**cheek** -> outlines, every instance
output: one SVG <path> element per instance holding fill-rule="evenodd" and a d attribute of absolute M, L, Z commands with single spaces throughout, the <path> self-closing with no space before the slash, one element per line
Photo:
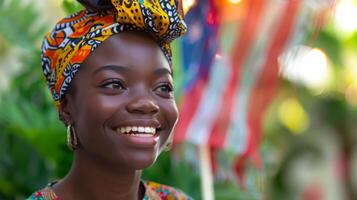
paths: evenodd
<path fill-rule="evenodd" d="M 171 101 L 170 101 L 164 106 L 165 112 L 165 116 L 170 127 L 171 132 L 172 131 L 178 120 L 178 109 L 175 101 L 173 100 Z"/>
<path fill-rule="evenodd" d="M 84 101 L 78 103 L 81 105 L 78 105 L 79 109 L 79 115 L 78 117 L 81 122 L 97 124 L 99 123 L 101 124 L 111 116 L 115 110 L 116 106 L 117 108 L 117 102 L 115 105 L 113 102 L 110 98 L 98 95 L 94 95 L 86 98 L 82 98 L 83 100 Z"/>
<path fill-rule="evenodd" d="M 83 101 L 78 103 L 77 108 L 78 112 L 75 119 L 76 127 L 80 135 L 80 139 L 84 144 L 82 145 L 91 145 L 92 141 L 96 141 L 96 145 L 98 145 L 102 142 L 106 142 L 105 128 L 107 124 L 115 113 L 117 108 L 120 101 L 115 101 L 113 97 L 107 96 L 95 95 L 91 95 L 93 96 L 82 97 Z"/>
<path fill-rule="evenodd" d="M 161 111 L 161 118 L 162 116 L 164 120 L 162 121 L 165 121 L 165 131 L 163 131 L 160 140 L 160 153 L 164 148 L 164 147 L 170 139 L 171 138 L 173 137 L 173 131 L 178 120 L 178 109 L 175 101 L 173 100 L 167 100 L 160 105 Z"/>

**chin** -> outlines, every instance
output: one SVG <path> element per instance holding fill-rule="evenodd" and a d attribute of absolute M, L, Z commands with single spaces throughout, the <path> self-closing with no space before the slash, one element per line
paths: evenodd
<path fill-rule="evenodd" d="M 143 170 L 148 168 L 152 166 L 155 162 L 156 161 L 151 161 L 153 162 L 140 163 L 136 164 L 133 168 L 136 170 Z"/>
<path fill-rule="evenodd" d="M 150 167 L 155 163 L 156 159 L 156 158 L 149 159 L 147 158 L 145 159 L 140 159 L 132 161 L 130 164 L 133 168 L 133 169 L 138 170 L 143 170 Z"/>
<path fill-rule="evenodd" d="M 159 154 L 160 153 L 156 151 L 154 152 L 152 151 L 138 150 L 137 151 L 126 154 L 125 157 L 117 158 L 120 165 L 125 165 L 129 168 L 131 168 L 137 170 L 142 170 L 147 168 L 153 165 L 155 162 Z M 124 160 L 124 164 L 123 162 Z"/>

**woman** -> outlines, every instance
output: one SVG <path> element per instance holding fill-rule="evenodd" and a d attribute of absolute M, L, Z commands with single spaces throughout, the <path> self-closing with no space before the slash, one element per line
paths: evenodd
<path fill-rule="evenodd" d="M 169 145 L 173 129 L 177 121 L 178 113 L 173 94 L 173 88 L 170 41 L 184 34 L 186 26 L 177 10 L 177 6 L 173 0 L 148 1 L 128 0 L 121 1 L 112 0 L 106 4 L 104 9 L 93 6 L 93 2 L 81 1 L 87 8 L 60 21 L 53 30 L 45 37 L 42 52 L 42 64 L 45 77 L 59 112 L 60 117 L 67 127 L 68 145 L 74 153 L 74 160 L 71 170 L 64 178 L 33 194 L 29 199 L 62 199 L 66 200 L 79 199 L 112 199 L 121 200 L 148 199 L 152 200 L 163 199 L 192 199 L 185 194 L 171 187 L 150 182 L 140 180 L 141 170 L 152 165 L 161 151 Z"/>

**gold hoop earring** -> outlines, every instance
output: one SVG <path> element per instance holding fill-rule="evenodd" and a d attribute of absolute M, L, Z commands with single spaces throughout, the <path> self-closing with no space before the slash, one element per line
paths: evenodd
<path fill-rule="evenodd" d="M 77 148 L 78 144 L 78 142 L 76 134 L 73 126 L 72 125 L 68 125 L 67 128 L 67 144 L 70 150 L 73 151 Z"/>
<path fill-rule="evenodd" d="M 171 150 L 172 148 L 172 142 L 168 142 L 165 146 L 163 150 L 167 152 Z"/>
<path fill-rule="evenodd" d="M 168 139 L 168 140 L 164 148 L 162 149 L 165 151 L 170 151 L 172 148 L 173 142 L 173 138 L 170 136 Z"/>

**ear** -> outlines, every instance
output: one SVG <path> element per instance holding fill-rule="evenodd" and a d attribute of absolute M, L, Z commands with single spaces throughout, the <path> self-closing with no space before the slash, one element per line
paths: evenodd
<path fill-rule="evenodd" d="M 64 122 L 66 126 L 70 124 L 74 124 L 73 115 L 73 108 L 71 99 L 69 95 L 67 93 L 64 98 L 60 101 L 60 105 L 58 109 L 59 114 L 59 118 Z"/>

